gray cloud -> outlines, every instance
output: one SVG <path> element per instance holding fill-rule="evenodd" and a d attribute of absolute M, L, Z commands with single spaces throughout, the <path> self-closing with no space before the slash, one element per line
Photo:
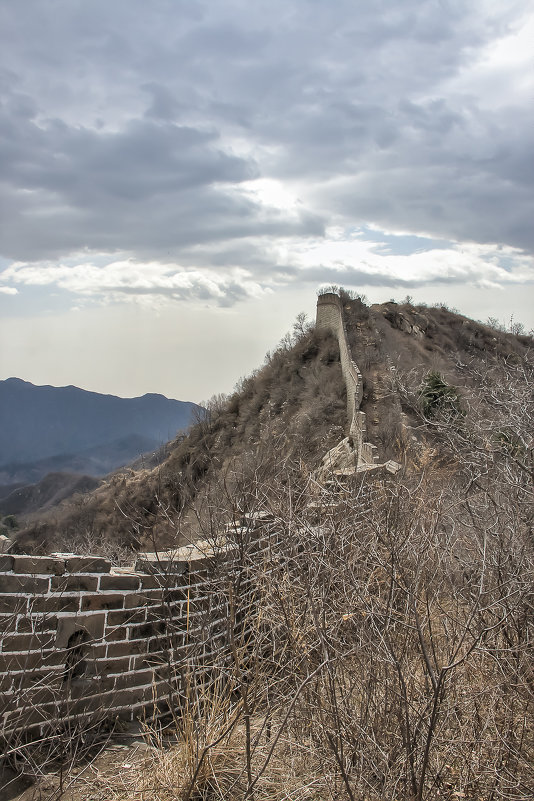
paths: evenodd
<path fill-rule="evenodd" d="M 26 113 L 30 103 L 22 103 L 18 96 L 12 96 L 0 122 L 4 135 L 0 145 L 0 157 L 5 210 L 0 227 L 3 255 L 16 259 L 38 259 L 64 256 L 74 250 L 131 251 L 141 258 L 155 257 L 197 242 L 239 239 L 245 236 L 279 236 L 322 232 L 322 226 L 318 216 L 303 212 L 298 219 L 289 220 L 273 209 L 265 211 L 251 200 L 231 191 L 244 181 L 257 177 L 258 169 L 253 160 L 239 157 L 221 149 L 217 132 L 146 119 L 130 121 L 118 132 L 73 127 L 56 118 L 39 124 Z"/>
<path fill-rule="evenodd" d="M 253 9 L 242 0 L 214 3 L 189 0 L 92 0 L 27 0 L 0 6 L 4 61 L 10 70 L 0 76 L 0 246 L 4 257 L 25 262 L 62 259 L 78 252 L 124 254 L 138 261 L 173 260 L 182 268 L 212 268 L 226 273 L 223 284 L 230 303 L 246 291 L 228 272 L 239 267 L 261 283 L 330 279 L 330 266 L 300 271 L 291 255 L 277 251 L 284 243 L 323 237 L 328 225 L 351 229 L 369 224 L 456 241 L 499 243 L 534 252 L 534 201 L 531 139 L 534 119 L 527 78 L 520 87 L 512 64 L 505 59 L 495 67 L 495 79 L 483 71 L 497 39 L 519 28 L 523 11 L 519 2 L 467 4 L 449 0 L 368 3 L 261 0 Z M 244 189 L 256 178 L 275 178 L 301 201 L 289 210 Z M 412 286 L 415 279 L 364 268 L 347 272 L 355 281 Z"/>

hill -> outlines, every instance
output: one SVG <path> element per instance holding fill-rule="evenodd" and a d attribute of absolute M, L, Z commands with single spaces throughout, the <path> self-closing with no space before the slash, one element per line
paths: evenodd
<path fill-rule="evenodd" d="M 58 473 L 50 472 L 39 482 L 12 490 L 8 495 L 0 500 L 0 515 L 6 516 L 13 515 L 17 517 L 37 512 L 43 512 L 76 493 L 85 493 L 95 489 L 101 482 L 97 479 L 89 476 L 70 473 Z"/>
<path fill-rule="evenodd" d="M 533 663 L 534 479 L 534 363 L 531 339 L 497 331 L 445 309 L 389 303 L 370 307 L 342 292 L 320 297 L 315 330 L 301 324 L 229 398 L 214 398 L 203 420 L 169 445 L 161 466 L 113 477 L 76 505 L 66 504 L 55 518 L 20 533 L 17 548 L 83 547 L 125 559 L 122 549 L 197 539 L 197 547 L 178 554 L 144 554 L 136 568 L 118 568 L 113 586 L 133 586 L 134 602 L 153 606 L 107 612 L 128 650 L 124 669 L 139 665 L 141 682 L 161 680 L 172 716 L 163 744 L 160 725 L 145 729 L 152 745 L 138 764 L 122 763 L 121 787 L 83 784 L 82 798 L 98 789 L 101 798 L 315 799 L 453 801 L 457 798 L 530 801 L 534 787 Z M 142 566 L 153 571 L 158 591 L 138 594 Z M 34 640 L 18 634 L 5 648 Z M 218 654 L 212 632 L 227 638 Z M 201 556 L 198 574 L 192 564 L 192 550 Z M 142 654 L 132 649 L 142 636 Z"/>
<path fill-rule="evenodd" d="M 107 547 L 150 547 L 155 543 L 169 545 L 185 542 L 194 537 L 204 523 L 204 510 L 196 507 L 197 500 L 203 507 L 213 479 L 229 471 L 237 459 L 244 470 L 264 451 L 269 451 L 278 443 L 277 457 L 282 460 L 302 454 L 309 460 L 334 445 L 344 431 L 346 403 L 337 343 L 331 334 L 306 331 L 292 338 L 287 338 L 275 352 L 267 356 L 265 366 L 245 380 L 230 398 L 217 397 L 212 400 L 202 420 L 167 445 L 167 454 L 162 464 L 152 469 L 124 471 L 110 477 L 95 491 L 76 504 L 63 506 L 24 529 L 19 536 L 19 549 L 60 550 L 63 543 L 87 542 L 88 537 L 101 546 L 105 539 Z"/>
<path fill-rule="evenodd" d="M 317 469 L 326 453 L 340 442 L 346 434 L 346 391 L 341 369 L 338 343 L 332 333 L 304 326 L 299 320 L 292 335 L 288 335 L 255 373 L 244 380 L 229 398 L 215 397 L 202 421 L 167 446 L 167 456 L 159 467 L 112 476 L 79 504 L 65 505 L 25 529 L 20 536 L 19 548 L 60 549 L 62 543 L 90 539 L 107 547 L 149 548 L 179 545 L 205 534 L 213 524 L 214 509 L 225 509 L 229 515 L 237 494 L 250 492 L 250 483 L 289 464 L 309 473 Z M 352 357 L 361 371 L 363 386 L 361 408 L 367 419 L 367 440 L 376 447 L 382 461 L 393 459 L 406 466 L 418 458 L 415 445 L 436 436 L 431 426 L 423 430 L 416 401 L 424 375 L 435 371 L 467 397 L 475 391 L 481 375 L 494 371 L 497 381 L 506 381 L 506 367 L 529 358 L 532 339 L 503 333 L 443 308 L 391 303 L 371 306 L 342 292 L 343 315 Z"/>

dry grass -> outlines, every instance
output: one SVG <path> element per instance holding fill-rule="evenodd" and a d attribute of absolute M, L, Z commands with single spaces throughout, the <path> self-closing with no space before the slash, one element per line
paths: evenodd
<path fill-rule="evenodd" d="M 247 797 L 247 775 L 245 767 L 245 727 L 240 723 L 229 735 L 205 752 L 205 756 L 193 782 L 193 776 L 208 742 L 206 738 L 204 748 L 199 748 L 199 742 L 185 741 L 166 747 L 162 744 L 150 750 L 134 768 L 122 774 L 120 787 L 109 787 L 109 801 L 179 801 L 207 799 L 215 800 L 240 801 Z M 257 801 L 310 801 L 329 798 L 334 781 L 311 743 L 286 733 L 278 741 L 267 768 L 255 784 L 252 797 Z M 257 777 L 270 752 L 272 739 L 267 740 L 264 717 L 258 716 L 252 723 L 253 740 L 257 741 L 253 756 L 253 777 Z M 226 721 L 219 721 L 223 728 Z M 210 736 L 217 740 L 213 731 Z M 273 721 L 274 730 L 278 721 Z"/>

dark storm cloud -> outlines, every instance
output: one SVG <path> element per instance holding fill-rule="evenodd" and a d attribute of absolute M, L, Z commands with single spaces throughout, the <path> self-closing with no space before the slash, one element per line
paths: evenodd
<path fill-rule="evenodd" d="M 304 277 L 287 256 L 276 255 L 277 244 L 291 238 L 322 237 L 327 224 L 350 228 L 369 224 L 446 239 L 501 243 L 534 252 L 534 215 L 532 135 L 534 113 L 527 89 L 511 82 L 516 74 L 505 61 L 489 79 L 481 66 L 491 55 L 490 45 L 520 25 L 522 4 L 439 0 L 371 3 L 261 0 L 252 7 L 243 0 L 227 0 L 223 3 L 131 0 L 29 0 L 0 7 L 5 72 L 0 77 L 0 154 L 0 255 L 23 261 L 60 258 L 79 251 L 125 253 L 138 260 L 164 259 L 191 266 L 244 267 L 262 281 L 274 270 L 287 281 Z M 301 200 L 290 212 L 242 189 L 256 178 L 274 178 Z"/>

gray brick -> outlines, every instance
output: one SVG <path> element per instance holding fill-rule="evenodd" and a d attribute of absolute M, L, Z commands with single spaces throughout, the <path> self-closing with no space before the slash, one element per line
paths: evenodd
<path fill-rule="evenodd" d="M 57 616 L 53 615 L 39 614 L 39 615 L 19 617 L 17 621 L 17 633 L 29 633 L 34 631 L 38 632 L 55 631 L 57 627 Z"/>
<path fill-rule="evenodd" d="M 111 562 L 100 557 L 92 556 L 71 556 L 65 558 L 65 568 L 68 573 L 109 573 L 111 566 Z"/>
<path fill-rule="evenodd" d="M 141 623 L 145 621 L 146 615 L 145 607 L 139 609 L 111 610 L 108 612 L 107 621 L 108 626 L 116 626 L 126 624 L 130 624 Z"/>
<path fill-rule="evenodd" d="M 124 607 L 124 597 L 121 595 L 106 595 L 96 594 L 98 595 L 82 596 L 81 603 L 81 611 L 103 610 L 110 609 L 119 609 Z"/>
<path fill-rule="evenodd" d="M 80 595 L 65 596 L 57 594 L 57 596 L 37 597 L 31 601 L 30 610 L 35 613 L 76 612 L 79 610 L 80 602 Z"/>
<path fill-rule="evenodd" d="M 24 555 L 15 555 L 13 558 L 14 562 L 13 567 L 13 572 L 21 574 L 44 575 L 60 575 L 64 573 L 65 569 L 65 565 L 64 560 L 48 557 L 44 557 Z"/>
<path fill-rule="evenodd" d="M 36 594 L 48 592 L 50 579 L 48 578 L 26 575 L 0 574 L 0 592 L 5 593 L 21 593 Z"/>
<path fill-rule="evenodd" d="M 2 554 L 0 557 L 0 573 L 8 572 L 12 571 L 13 567 L 14 557 L 10 555 L 6 555 Z"/>
<path fill-rule="evenodd" d="M 100 578 L 100 584 L 99 588 L 101 591 L 112 590 L 120 590 L 135 591 L 139 589 L 139 577 L 132 575 L 102 575 Z"/>
<path fill-rule="evenodd" d="M 19 651 L 33 651 L 52 646 L 55 638 L 54 634 L 40 634 L 31 633 L 27 634 L 15 634 L 7 636 L 2 639 L 2 649 L 4 652 Z"/>
<path fill-rule="evenodd" d="M 28 600 L 25 598 L 21 598 L 16 595 L 10 594 L 12 595 L 0 595 L 0 613 L 13 613 L 24 614 L 27 612 L 28 604 Z M 2 590 L 2 582 L 3 576 L 0 575 L 0 593 Z"/>
<path fill-rule="evenodd" d="M 91 576 L 71 574 L 64 576 L 51 578 L 51 591 L 56 592 L 80 592 L 78 591 L 95 592 L 98 588 L 99 576 Z"/>

